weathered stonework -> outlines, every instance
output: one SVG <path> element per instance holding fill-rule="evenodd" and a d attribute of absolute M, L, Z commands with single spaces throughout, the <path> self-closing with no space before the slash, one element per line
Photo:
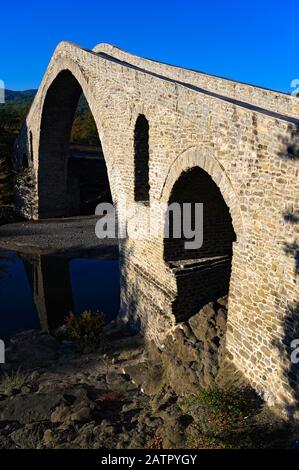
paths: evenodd
<path fill-rule="evenodd" d="M 16 150 L 16 160 L 23 159 L 25 145 L 37 178 L 38 207 L 33 217 L 66 215 L 66 195 L 68 139 L 75 108 L 79 95 L 83 90 L 96 122 L 106 162 L 113 200 L 117 203 L 121 194 L 134 203 L 135 188 L 134 139 L 136 120 L 140 114 L 148 120 L 149 128 L 149 202 L 135 206 L 141 217 L 148 217 L 156 202 L 168 203 L 174 187 L 183 173 L 198 167 L 210 177 L 210 184 L 217 186 L 228 209 L 235 238 L 231 240 L 232 254 L 229 289 L 226 343 L 228 357 L 246 376 L 254 387 L 270 403 L 276 403 L 291 410 L 299 403 L 298 372 L 290 360 L 290 341 L 299 336 L 298 311 L 298 222 L 299 196 L 298 159 L 299 100 L 291 96 L 136 57 L 109 45 L 98 45 L 93 52 L 63 41 L 56 49 L 30 111 Z M 174 313 L 174 306 L 194 297 L 201 287 L 200 281 L 195 281 L 193 292 L 179 288 L 176 273 L 164 256 L 165 243 L 162 236 L 138 241 L 129 237 L 120 243 L 122 272 L 121 313 L 123 318 L 141 325 L 146 336 L 162 347 L 164 339 L 180 319 Z"/>

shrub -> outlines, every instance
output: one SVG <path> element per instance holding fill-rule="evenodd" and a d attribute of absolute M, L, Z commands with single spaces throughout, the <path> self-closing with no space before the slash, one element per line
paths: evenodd
<path fill-rule="evenodd" d="M 230 420 L 237 421 L 245 417 L 245 415 L 249 413 L 252 407 L 252 403 L 242 391 L 225 391 L 218 388 L 212 388 L 207 390 L 201 389 L 194 397 L 198 404 L 207 407 L 213 415 L 225 415 Z"/>
<path fill-rule="evenodd" d="M 195 428 L 187 440 L 190 447 L 203 448 L 238 448 L 251 447 L 252 443 L 247 419 L 253 412 L 255 405 L 252 398 L 248 396 L 245 391 L 225 391 L 218 388 L 212 388 L 207 390 L 201 389 L 194 395 L 185 401 L 184 406 L 194 419 L 195 423 Z"/>
<path fill-rule="evenodd" d="M 186 445 L 187 449 L 223 449 L 225 446 L 218 440 L 210 436 L 207 436 L 200 432 L 192 433 L 193 434 L 187 436 Z"/>
<path fill-rule="evenodd" d="M 163 448 L 163 441 L 161 437 L 156 435 L 153 438 L 146 442 L 145 448 L 151 450 L 149 449 L 153 449 L 162 450 Z"/>
<path fill-rule="evenodd" d="M 17 389 L 22 387 L 24 384 L 26 380 L 26 378 L 25 374 L 21 372 L 20 368 L 15 371 L 11 371 L 10 373 L 4 373 L 0 378 L 0 389 L 4 391 L 9 391 L 13 389 Z"/>
<path fill-rule="evenodd" d="M 105 334 L 104 329 L 105 319 L 104 314 L 98 311 L 94 313 L 88 310 L 86 310 L 78 317 L 71 313 L 68 316 L 65 323 L 66 327 L 66 334 L 68 338 L 77 341 L 79 341 L 82 346 L 90 346 L 95 348 L 103 345 L 104 341 Z"/>

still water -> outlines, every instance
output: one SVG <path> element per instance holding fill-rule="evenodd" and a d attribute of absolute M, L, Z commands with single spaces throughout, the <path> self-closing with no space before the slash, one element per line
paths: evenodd
<path fill-rule="evenodd" d="M 105 315 L 107 322 L 115 318 L 119 309 L 119 259 L 98 259 L 57 257 L 48 255 L 24 255 L 20 256 L 13 252 L 0 252 L 0 338 L 6 341 L 14 334 L 23 330 L 41 328 L 48 331 L 52 331 L 63 323 L 65 317 L 70 311 L 79 314 L 85 310 L 102 311 Z"/>

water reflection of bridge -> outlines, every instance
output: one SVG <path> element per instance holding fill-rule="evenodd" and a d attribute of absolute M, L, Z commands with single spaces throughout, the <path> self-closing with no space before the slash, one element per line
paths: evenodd
<path fill-rule="evenodd" d="M 74 259 L 73 257 L 52 255 L 36 254 L 23 254 L 22 257 L 32 293 L 33 301 L 38 312 L 41 329 L 48 332 L 54 331 L 57 327 L 61 325 L 68 313 L 75 311 L 74 300 L 74 289 L 72 285 L 70 262 Z M 106 258 L 100 255 L 92 260 L 102 260 Z M 108 259 L 113 260 L 118 258 L 111 255 Z"/>
<path fill-rule="evenodd" d="M 68 258 L 42 255 L 27 255 L 23 256 L 24 264 L 28 277 L 33 296 L 33 300 L 36 306 L 39 316 L 41 328 L 46 331 L 54 329 L 63 321 L 68 312 L 73 311 L 73 300 Z"/>

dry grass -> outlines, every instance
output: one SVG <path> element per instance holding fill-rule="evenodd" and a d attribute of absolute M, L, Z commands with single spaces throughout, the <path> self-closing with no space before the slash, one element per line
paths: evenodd
<path fill-rule="evenodd" d="M 4 373 L 0 378 L 0 390 L 7 392 L 13 389 L 17 389 L 22 387 L 24 384 L 26 380 L 26 376 L 19 368 L 15 371 L 11 371 L 10 373 Z"/>

